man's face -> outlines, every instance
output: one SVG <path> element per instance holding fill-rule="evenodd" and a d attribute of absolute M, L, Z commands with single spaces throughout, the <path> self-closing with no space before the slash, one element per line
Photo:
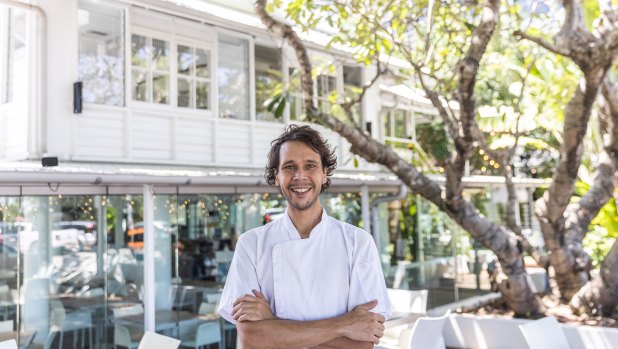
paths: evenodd
<path fill-rule="evenodd" d="M 298 210 L 307 210 L 313 207 L 318 201 L 322 186 L 327 180 L 326 172 L 322 166 L 319 154 L 302 142 L 294 141 L 289 141 L 282 144 L 280 151 L 280 160 L 275 182 L 286 199 L 290 208 Z"/>

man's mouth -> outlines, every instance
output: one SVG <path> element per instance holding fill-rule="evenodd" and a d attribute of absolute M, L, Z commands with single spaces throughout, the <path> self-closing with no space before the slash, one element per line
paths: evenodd
<path fill-rule="evenodd" d="M 312 188 L 308 186 L 304 186 L 302 187 L 292 187 L 291 186 L 290 191 L 297 193 L 303 193 L 307 192 Z"/>

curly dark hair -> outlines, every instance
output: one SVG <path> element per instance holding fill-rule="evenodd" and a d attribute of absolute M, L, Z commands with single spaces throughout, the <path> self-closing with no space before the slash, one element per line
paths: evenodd
<path fill-rule="evenodd" d="M 334 149 L 332 150 L 326 141 L 319 132 L 307 125 L 301 126 L 293 124 L 288 126 L 283 134 L 279 137 L 271 142 L 271 148 L 267 157 L 267 164 L 265 168 L 265 178 L 269 185 L 275 185 L 275 179 L 278 171 L 280 160 L 280 151 L 281 147 L 285 142 L 294 141 L 298 141 L 303 143 L 308 146 L 320 155 L 322 166 L 326 171 L 327 177 L 326 183 L 322 185 L 321 192 L 323 192 L 331 185 L 331 177 L 337 165 L 337 160 Z"/>

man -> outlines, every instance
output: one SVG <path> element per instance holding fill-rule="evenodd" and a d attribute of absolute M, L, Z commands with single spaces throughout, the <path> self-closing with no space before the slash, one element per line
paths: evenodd
<path fill-rule="evenodd" d="M 318 195 L 330 185 L 330 177 L 336 166 L 336 157 L 320 134 L 308 126 L 290 125 L 280 137 L 272 142 L 265 174 L 268 184 L 278 186 L 287 201 L 286 215 L 266 225 L 249 231 L 240 236 L 222 295 L 218 312 L 227 320 L 236 324 L 244 349 L 259 348 L 372 348 L 383 335 L 385 319 L 390 313 L 384 278 L 375 244 L 367 232 L 329 217 L 322 208 Z"/>

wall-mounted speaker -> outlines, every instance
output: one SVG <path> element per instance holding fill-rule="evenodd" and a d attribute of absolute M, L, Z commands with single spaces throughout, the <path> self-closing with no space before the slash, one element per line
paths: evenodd
<path fill-rule="evenodd" d="M 73 83 L 73 106 L 74 110 L 72 111 L 76 114 L 78 114 L 82 113 L 82 93 L 83 85 L 81 81 L 80 81 Z"/>

